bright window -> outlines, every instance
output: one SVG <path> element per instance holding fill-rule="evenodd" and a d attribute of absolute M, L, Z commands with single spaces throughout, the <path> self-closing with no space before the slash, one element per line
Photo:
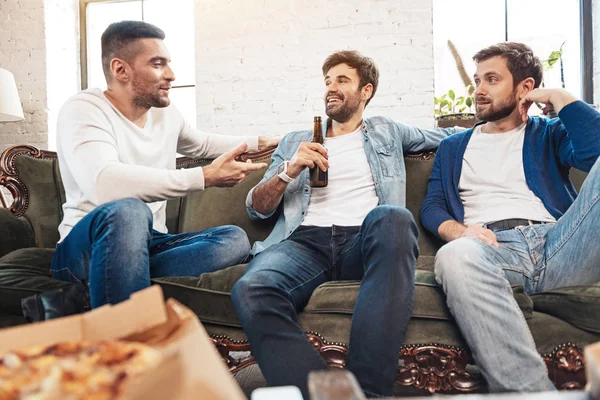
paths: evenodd
<path fill-rule="evenodd" d="M 526 43 L 542 61 L 546 60 L 552 52 L 562 47 L 563 52 L 562 59 L 565 88 L 576 95 L 582 95 L 582 82 L 580 12 L 580 0 L 488 0 L 484 2 L 477 0 L 433 0 L 435 76 L 435 92 L 437 97 L 451 89 L 457 92 L 457 96 L 462 95 L 465 87 L 457 71 L 455 62 L 447 42 L 452 41 L 461 56 L 469 78 L 476 71 L 471 57 L 479 50 L 496 43 L 507 40 Z M 546 87 L 561 87 L 560 61 L 550 69 L 544 72 L 544 82 Z"/>
<path fill-rule="evenodd" d="M 81 0 L 85 11 L 85 26 L 81 26 L 85 36 L 86 59 L 82 61 L 82 88 L 93 87 L 106 88 L 106 83 L 102 69 L 101 58 L 101 36 L 104 31 L 111 23 L 125 20 L 134 20 L 143 21 L 156 25 L 166 33 L 165 44 L 171 55 L 172 61 L 171 65 L 176 76 L 170 94 L 170 98 L 188 121 L 194 126 L 196 121 L 195 80 L 194 21 L 194 0 L 179 0 L 175 1 L 161 0 L 134 0 L 114 1 Z"/>

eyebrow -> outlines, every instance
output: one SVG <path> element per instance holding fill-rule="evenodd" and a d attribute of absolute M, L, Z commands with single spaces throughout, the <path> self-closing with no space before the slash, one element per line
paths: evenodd
<path fill-rule="evenodd" d="M 492 75 L 499 76 L 500 78 L 500 74 L 494 71 L 490 71 L 492 72 L 488 72 L 483 75 L 483 77 L 486 77 Z M 479 76 L 476 74 L 474 74 L 473 77 L 476 78 Z"/>
<path fill-rule="evenodd" d="M 341 78 L 345 78 L 349 80 L 353 80 L 351 78 L 345 75 L 339 75 L 335 78 L 339 79 Z M 324 80 L 331 79 L 331 77 L 330 76 L 326 76 L 324 79 Z"/>
<path fill-rule="evenodd" d="M 159 56 L 154 56 L 156 57 L 152 57 L 149 61 L 149 63 L 153 63 L 157 61 L 161 61 L 169 63 L 167 62 L 171 61 L 167 59 L 167 58 Z"/>

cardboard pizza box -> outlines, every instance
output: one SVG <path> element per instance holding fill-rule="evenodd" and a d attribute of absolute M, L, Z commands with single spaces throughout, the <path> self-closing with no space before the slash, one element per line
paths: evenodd
<path fill-rule="evenodd" d="M 35 345 L 50 345 L 66 341 L 119 339 L 142 342 L 152 346 L 163 354 L 164 360 L 158 367 L 131 382 L 126 391 L 126 398 L 136 400 L 170 399 L 177 400 L 197 399 L 218 400 L 244 400 L 245 396 L 229 372 L 207 333 L 194 313 L 174 299 L 164 300 L 162 289 L 157 285 L 131 295 L 130 299 L 117 305 L 107 305 L 84 314 L 0 330 L 0 356 L 8 351 Z"/>
<path fill-rule="evenodd" d="M 584 355 L 586 367 L 587 386 L 591 399 L 600 399 L 600 342 L 590 345 L 589 345 L 584 348 Z"/>

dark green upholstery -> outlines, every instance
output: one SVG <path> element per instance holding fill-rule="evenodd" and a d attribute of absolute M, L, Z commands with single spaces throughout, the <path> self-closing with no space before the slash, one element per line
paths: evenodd
<path fill-rule="evenodd" d="M 4 313 L 17 316 L 22 315 L 21 308 L 21 299 L 42 292 L 71 285 L 68 283 L 52 279 L 49 268 L 54 253 L 54 249 L 45 249 L 32 247 L 16 250 L 5 256 L 0 259 L 0 314 Z"/>
<path fill-rule="evenodd" d="M 58 236 L 57 228 L 62 216 L 61 206 L 64 201 L 64 192 L 56 161 L 19 156 L 14 163 L 19 172 L 19 179 L 26 185 L 29 195 L 29 204 L 24 216 L 17 218 L 0 208 L 0 327 L 22 323 L 20 300 L 34 293 L 70 285 L 51 278 L 48 270 Z M 514 295 L 531 329 L 539 351 L 547 354 L 557 346 L 569 342 L 582 346 L 600 340 L 600 284 L 558 289 L 530 296 L 525 295 L 521 287 L 513 288 Z M 246 214 L 245 205 L 246 194 L 261 178 L 263 171 L 259 171 L 234 188 L 213 188 L 193 194 L 185 198 L 169 201 L 167 207 L 167 225 L 170 232 L 184 232 L 195 231 L 219 225 L 234 224 L 246 230 L 251 242 L 264 239 L 272 228 L 275 218 L 268 221 L 251 221 Z M 220 271 L 204 274 L 199 277 L 177 277 L 154 279 L 163 289 L 166 297 L 174 297 L 189 307 L 198 315 L 209 332 L 214 335 L 224 335 L 234 340 L 246 340 L 230 300 L 230 290 L 245 270 L 245 265 L 239 265 Z M 445 305 L 443 292 L 436 282 L 432 272 L 435 254 L 441 243 L 431 235 L 425 232 L 419 223 L 420 237 L 419 241 L 420 255 L 417 265 L 415 306 L 404 344 L 425 344 L 434 343 L 450 346 L 465 347 L 464 341 Z M 348 343 L 352 313 L 358 292 L 360 283 L 351 281 L 325 283 L 316 289 L 304 311 L 299 314 L 301 324 L 308 331 L 314 331 L 330 342 Z M 427 180 L 433 164 L 433 157 L 407 157 L 407 207 L 419 222 L 418 211 L 426 190 Z M 574 170 L 572 176 L 579 187 L 586 175 Z M 189 162 L 179 167 L 193 167 Z"/>

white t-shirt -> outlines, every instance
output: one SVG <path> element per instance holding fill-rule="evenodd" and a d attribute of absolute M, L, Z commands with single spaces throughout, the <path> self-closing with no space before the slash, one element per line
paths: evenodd
<path fill-rule="evenodd" d="M 465 213 L 465 224 L 488 223 L 506 219 L 518 218 L 549 222 L 555 222 L 553 216 L 547 211 L 542 202 L 529 188 L 526 182 L 523 165 L 523 146 L 526 124 L 524 123 L 515 129 L 508 132 L 495 134 L 483 133 L 480 126 L 476 127 L 468 144 L 463 158 L 462 171 L 459 183 L 459 191 Z"/>
<path fill-rule="evenodd" d="M 362 129 L 358 128 L 355 132 L 335 137 L 325 138 L 324 145 L 328 151 L 328 159 L 330 167 L 328 171 L 328 186 L 321 188 L 312 188 L 311 198 L 302 225 L 322 226 L 326 227 L 334 225 L 345 226 L 360 226 L 368 213 L 379 204 L 375 189 L 371 170 L 364 149 L 364 143 Z"/>
<path fill-rule="evenodd" d="M 63 206 L 64 216 L 59 228 L 60 242 L 68 235 L 73 226 L 97 206 L 114 200 L 126 198 L 137 198 L 147 203 L 154 216 L 154 229 L 166 233 L 166 200 L 186 195 L 192 191 L 204 189 L 204 177 L 202 168 L 176 170 L 176 153 L 199 158 L 214 158 L 244 142 L 248 142 L 249 150 L 257 150 L 258 137 L 239 137 L 202 133 L 191 127 L 175 107 L 150 108 L 145 126 L 140 128 L 121 114 L 99 89 L 88 89 L 70 98 L 61 109 L 58 120 L 57 149 L 60 170 L 66 194 L 66 201 Z"/>

